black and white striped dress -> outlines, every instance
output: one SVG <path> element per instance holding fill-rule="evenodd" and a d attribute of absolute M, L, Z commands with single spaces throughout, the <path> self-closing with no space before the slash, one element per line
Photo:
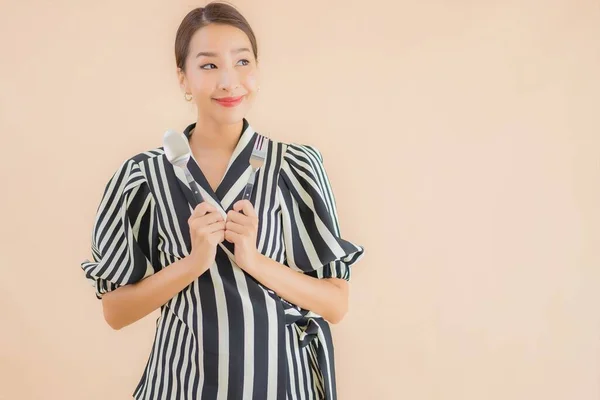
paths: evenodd
<path fill-rule="evenodd" d="M 218 246 L 215 260 L 210 269 L 161 307 L 153 346 L 139 383 L 133 393 L 135 399 L 271 400 L 298 399 L 336 399 L 336 387 L 333 344 L 329 324 L 319 315 L 289 303 L 261 284 L 235 264 L 233 244 L 225 241 Z M 161 147 L 132 157 L 121 164 L 107 184 L 98 209 L 92 234 L 93 261 L 85 260 L 81 264 L 86 276 L 94 286 L 98 297 L 121 286 L 136 282 L 189 255 L 191 246 L 187 220 L 196 204 L 182 170 L 169 164 Z M 340 237 L 336 206 L 320 152 L 312 146 L 282 143 L 270 140 L 266 162 L 258 173 L 251 200 L 259 217 L 257 247 L 261 253 L 293 269 L 318 278 L 336 277 L 349 280 L 352 265 L 362 257 L 364 249 Z M 191 173 L 200 186 L 203 197 L 225 215 L 241 197 L 250 172 L 249 159 L 257 134 L 244 119 L 243 130 L 224 177 L 216 190 L 212 190 L 192 156 L 188 165 Z M 193 123 L 184 130 L 189 138 Z"/>

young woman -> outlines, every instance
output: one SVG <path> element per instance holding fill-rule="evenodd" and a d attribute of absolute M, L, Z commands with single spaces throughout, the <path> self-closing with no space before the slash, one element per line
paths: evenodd
<path fill-rule="evenodd" d="M 255 35 L 243 16 L 228 4 L 212 3 L 189 12 L 178 29 L 175 44 L 177 71 L 185 99 L 197 105 L 197 120 L 185 129 L 192 153 L 188 166 L 205 200 L 197 205 L 181 169 L 169 163 L 161 146 L 125 160 L 109 181 L 98 209 L 92 235 L 93 261 L 85 260 L 81 265 L 103 305 L 105 319 L 114 330 L 128 326 L 160 307 L 154 343 L 141 379 L 133 394 L 136 399 L 243 399 L 336 399 L 333 343 L 328 323 L 338 323 L 347 312 L 349 269 L 363 254 L 363 248 L 340 237 L 334 198 L 319 150 L 308 145 L 286 144 L 270 139 L 264 165 L 259 168 L 250 200 L 242 200 L 242 193 L 251 173 L 250 158 L 256 140 L 261 138 L 244 118 L 258 91 L 258 53 Z"/>

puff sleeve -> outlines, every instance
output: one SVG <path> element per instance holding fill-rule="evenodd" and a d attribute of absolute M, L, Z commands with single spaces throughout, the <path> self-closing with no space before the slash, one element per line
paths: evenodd
<path fill-rule="evenodd" d="M 279 191 L 282 217 L 283 237 L 285 248 L 286 263 L 292 268 L 318 278 L 337 278 L 350 280 L 351 266 L 364 256 L 364 248 L 341 238 L 335 199 L 323 162 L 322 154 L 314 146 L 291 144 L 286 147 L 279 178 Z"/>
<path fill-rule="evenodd" d="M 80 263 L 86 278 L 95 289 L 97 299 L 101 299 L 103 294 L 124 285 L 134 283 L 154 273 L 155 269 L 152 262 L 156 260 L 153 254 L 156 247 L 157 231 L 155 214 L 156 210 L 155 201 L 145 177 L 134 159 L 129 159 L 120 166 L 107 183 L 97 211 L 91 237 L 91 249 L 93 261 L 87 259 Z"/>

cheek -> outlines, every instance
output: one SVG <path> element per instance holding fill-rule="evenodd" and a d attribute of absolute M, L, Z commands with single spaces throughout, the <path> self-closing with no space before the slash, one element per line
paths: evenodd
<path fill-rule="evenodd" d="M 244 77 L 243 82 L 244 80 L 244 85 L 248 91 L 253 92 L 257 91 L 258 85 L 258 77 L 255 71 L 249 73 Z"/>
<path fill-rule="evenodd" d="M 214 91 L 215 83 L 212 75 L 210 74 L 202 73 L 202 71 L 198 71 L 188 75 L 188 81 L 191 87 L 193 92 L 197 95 L 210 95 Z"/>
<path fill-rule="evenodd" d="M 212 82 L 210 82 L 210 79 L 202 78 L 203 79 L 198 79 L 194 82 L 193 86 L 196 93 L 200 95 L 207 96 L 211 96 L 214 91 L 215 84 Z"/>

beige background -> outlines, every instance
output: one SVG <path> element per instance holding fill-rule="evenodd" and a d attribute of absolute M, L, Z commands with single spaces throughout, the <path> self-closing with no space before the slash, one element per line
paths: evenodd
<path fill-rule="evenodd" d="M 263 78 L 261 94 L 249 119 L 257 130 L 278 139 L 313 144 L 322 150 L 335 192 L 344 236 L 365 246 L 368 254 L 354 271 L 350 314 L 335 330 L 340 399 L 593 400 L 600 398 L 600 121 L 600 8 L 596 0 L 426 1 L 312 1 L 294 2 L 248 0 L 235 2 L 251 21 L 259 39 Z M 0 129 L 3 144 L 1 162 L 0 399 L 128 399 L 139 379 L 150 348 L 157 313 L 121 331 L 110 330 L 78 264 L 88 256 L 92 220 L 105 183 L 122 159 L 160 144 L 166 128 L 181 129 L 196 116 L 182 96 L 176 82 L 173 48 L 175 30 L 186 12 L 202 1 L 2 1 L 0 14 Z"/>

